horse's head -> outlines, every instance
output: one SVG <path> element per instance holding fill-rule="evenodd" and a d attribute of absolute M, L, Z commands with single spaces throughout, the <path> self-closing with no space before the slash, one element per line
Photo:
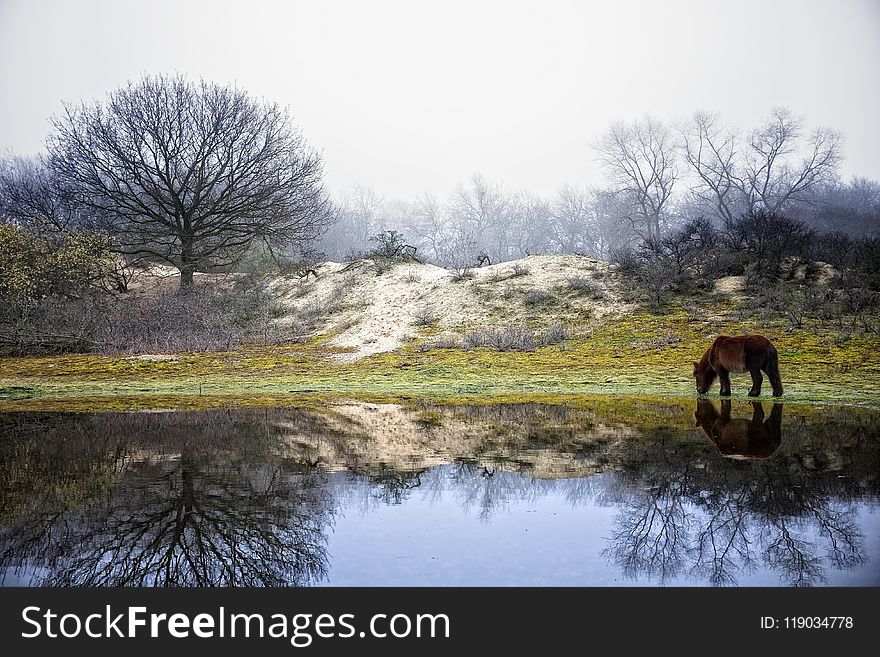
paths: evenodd
<path fill-rule="evenodd" d="M 696 381 L 696 389 L 699 394 L 706 394 L 714 381 L 717 374 L 713 368 L 709 365 L 707 361 L 695 361 L 693 364 L 693 375 Z"/>
<path fill-rule="evenodd" d="M 719 418 L 719 414 L 713 403 L 706 399 L 698 399 L 694 415 L 695 421 L 695 426 L 700 428 L 711 438 L 713 435 L 713 427 L 715 423 Z"/>

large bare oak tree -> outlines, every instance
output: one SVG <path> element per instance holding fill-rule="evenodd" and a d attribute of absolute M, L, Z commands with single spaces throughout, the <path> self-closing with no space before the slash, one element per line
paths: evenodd
<path fill-rule="evenodd" d="M 233 263 L 256 241 L 279 247 L 311 240 L 332 220 L 332 209 L 322 186 L 322 162 L 318 153 L 309 148 L 283 108 L 271 103 L 255 100 L 242 90 L 206 82 L 194 83 L 179 76 L 147 76 L 110 94 L 106 102 L 65 106 L 65 114 L 52 120 L 55 129 L 48 142 L 50 167 L 79 205 L 91 211 L 99 225 L 113 235 L 118 249 L 126 255 L 142 256 L 169 263 L 179 269 L 181 289 L 192 286 L 194 271 Z"/>

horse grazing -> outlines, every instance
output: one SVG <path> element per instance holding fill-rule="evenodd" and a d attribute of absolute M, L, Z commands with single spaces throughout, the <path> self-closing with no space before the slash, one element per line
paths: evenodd
<path fill-rule="evenodd" d="M 722 400 L 720 415 L 711 401 L 702 399 L 697 402 L 695 413 L 696 426 L 700 427 L 723 456 L 738 459 L 763 459 L 771 457 L 781 445 L 781 427 L 783 404 L 774 402 L 769 418 L 765 420 L 765 413 L 760 402 L 752 402 L 752 420 L 744 418 L 731 418 L 731 400 Z"/>
<path fill-rule="evenodd" d="M 694 362 L 693 374 L 696 380 L 696 387 L 699 394 L 706 394 L 716 378 L 720 380 L 721 389 L 720 394 L 725 397 L 731 395 L 730 373 L 739 373 L 750 372 L 753 383 L 748 396 L 760 396 L 763 379 L 761 372 L 766 372 L 773 388 L 773 396 L 783 396 L 783 387 L 779 371 L 777 350 L 766 337 L 756 334 L 739 336 L 718 336 L 699 361 Z"/>

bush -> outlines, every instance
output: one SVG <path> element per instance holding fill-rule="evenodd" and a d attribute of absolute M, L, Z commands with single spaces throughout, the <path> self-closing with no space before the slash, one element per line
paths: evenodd
<path fill-rule="evenodd" d="M 612 261 L 635 289 L 640 292 L 653 310 L 659 310 L 674 294 L 689 294 L 708 291 L 714 277 L 720 270 L 724 258 L 719 235 L 705 219 L 688 222 L 681 229 L 664 237 L 645 240 L 634 250 L 618 250 L 611 253 Z"/>
<path fill-rule="evenodd" d="M 639 257 L 633 249 L 625 248 L 615 248 L 610 251 L 609 256 L 609 262 L 616 266 L 617 270 L 625 276 L 635 276 L 639 271 L 642 263 Z"/>
<path fill-rule="evenodd" d="M 853 270 L 861 280 L 863 286 L 875 291 L 880 291 L 880 237 L 867 237 L 858 241 L 854 248 L 853 265 Z"/>
<path fill-rule="evenodd" d="M 733 256 L 731 263 L 733 269 L 732 274 L 742 274 L 748 266 L 756 276 L 771 280 L 777 280 L 783 277 L 783 266 L 807 262 L 814 259 L 813 252 L 817 235 L 804 223 L 780 214 L 761 210 L 726 221 L 725 225 L 723 245 Z"/>
<path fill-rule="evenodd" d="M 308 331 L 324 311 L 319 306 L 310 306 L 300 311 L 287 326 L 283 326 L 274 320 L 285 310 L 276 304 L 259 280 L 246 278 L 230 286 L 198 285 L 189 290 L 157 294 L 113 296 L 93 291 L 78 298 L 48 297 L 0 327 L 0 353 L 11 355 L 68 353 L 72 352 L 127 353 L 228 350 L 247 344 L 274 344 L 291 340 Z"/>
<path fill-rule="evenodd" d="M 411 261 L 416 260 L 415 256 L 416 248 L 408 244 L 402 234 L 395 230 L 385 230 L 369 238 L 368 241 L 374 245 L 372 249 L 366 255 L 371 258 L 383 258 L 394 261 Z"/>
<path fill-rule="evenodd" d="M 74 298 L 80 296 L 89 288 L 100 282 L 114 267 L 115 261 L 107 248 L 108 241 L 101 235 L 88 231 L 53 233 L 39 236 L 9 224 L 0 223 L 0 304 L 5 314 L 23 312 L 48 297 Z"/>
<path fill-rule="evenodd" d="M 382 256 L 373 256 L 371 259 L 375 267 L 376 274 L 381 275 L 389 271 L 397 264 L 395 260 Z"/>
<path fill-rule="evenodd" d="M 462 349 L 469 349 L 481 347 L 488 347 L 500 351 L 531 351 L 536 347 L 535 336 L 533 332 L 523 325 L 517 326 L 512 325 L 502 329 L 482 329 L 469 332 L 465 334 L 462 340 Z"/>
<path fill-rule="evenodd" d="M 536 332 L 523 325 L 510 325 L 503 328 L 489 328 L 473 330 L 465 334 L 461 343 L 461 349 L 490 348 L 499 351 L 532 351 L 537 348 L 550 345 L 560 344 L 569 337 L 565 328 L 560 324 L 555 324 L 542 333 Z"/>
<path fill-rule="evenodd" d="M 584 296 L 596 300 L 605 299 L 605 291 L 588 278 L 579 276 L 573 276 L 566 279 L 569 290 L 577 296 Z"/>
<path fill-rule="evenodd" d="M 439 263 L 444 267 L 452 271 L 451 282 L 459 282 L 473 278 L 472 268 L 478 264 L 479 258 L 479 248 L 475 239 L 469 235 L 457 235 L 446 243 L 439 251 Z"/>
<path fill-rule="evenodd" d="M 540 290 L 530 290 L 524 295 L 523 302 L 527 307 L 533 307 L 546 306 L 552 304 L 555 300 L 555 296 L 548 292 Z"/>
<path fill-rule="evenodd" d="M 431 307 L 424 307 L 416 310 L 413 316 L 413 324 L 418 327 L 426 327 L 434 324 L 438 319 L 438 317 Z"/>
<path fill-rule="evenodd" d="M 544 334 L 543 343 L 546 345 L 554 345 L 559 344 L 567 340 L 569 336 L 568 332 L 563 325 L 558 323 L 550 326 Z"/>
<path fill-rule="evenodd" d="M 416 256 L 417 248 L 407 243 L 402 233 L 395 230 L 385 230 L 367 239 L 374 246 L 365 253 L 349 256 L 350 259 L 365 258 L 372 261 L 376 269 L 376 274 L 381 275 L 389 271 L 397 264 L 403 262 L 421 262 Z"/>

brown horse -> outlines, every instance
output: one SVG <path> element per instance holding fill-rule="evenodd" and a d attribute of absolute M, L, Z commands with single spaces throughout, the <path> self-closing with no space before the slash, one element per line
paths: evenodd
<path fill-rule="evenodd" d="M 696 425 L 701 428 L 723 456 L 742 459 L 748 458 L 761 459 L 768 458 L 776 452 L 781 443 L 781 425 L 783 404 L 774 403 L 769 417 L 765 422 L 765 414 L 760 402 L 752 402 L 753 411 L 751 420 L 744 418 L 731 418 L 731 400 L 721 400 L 721 413 L 719 414 L 712 402 L 707 400 L 698 400 L 695 413 Z"/>
<path fill-rule="evenodd" d="M 696 387 L 699 394 L 706 394 L 716 378 L 719 378 L 721 387 L 720 394 L 725 397 L 731 395 L 730 373 L 750 372 L 753 383 L 748 396 L 760 396 L 763 379 L 761 372 L 766 372 L 773 388 L 773 396 L 783 396 L 783 387 L 779 371 L 777 350 L 766 337 L 756 334 L 737 336 L 719 336 L 701 358 L 693 363 L 693 374 L 696 380 Z"/>

